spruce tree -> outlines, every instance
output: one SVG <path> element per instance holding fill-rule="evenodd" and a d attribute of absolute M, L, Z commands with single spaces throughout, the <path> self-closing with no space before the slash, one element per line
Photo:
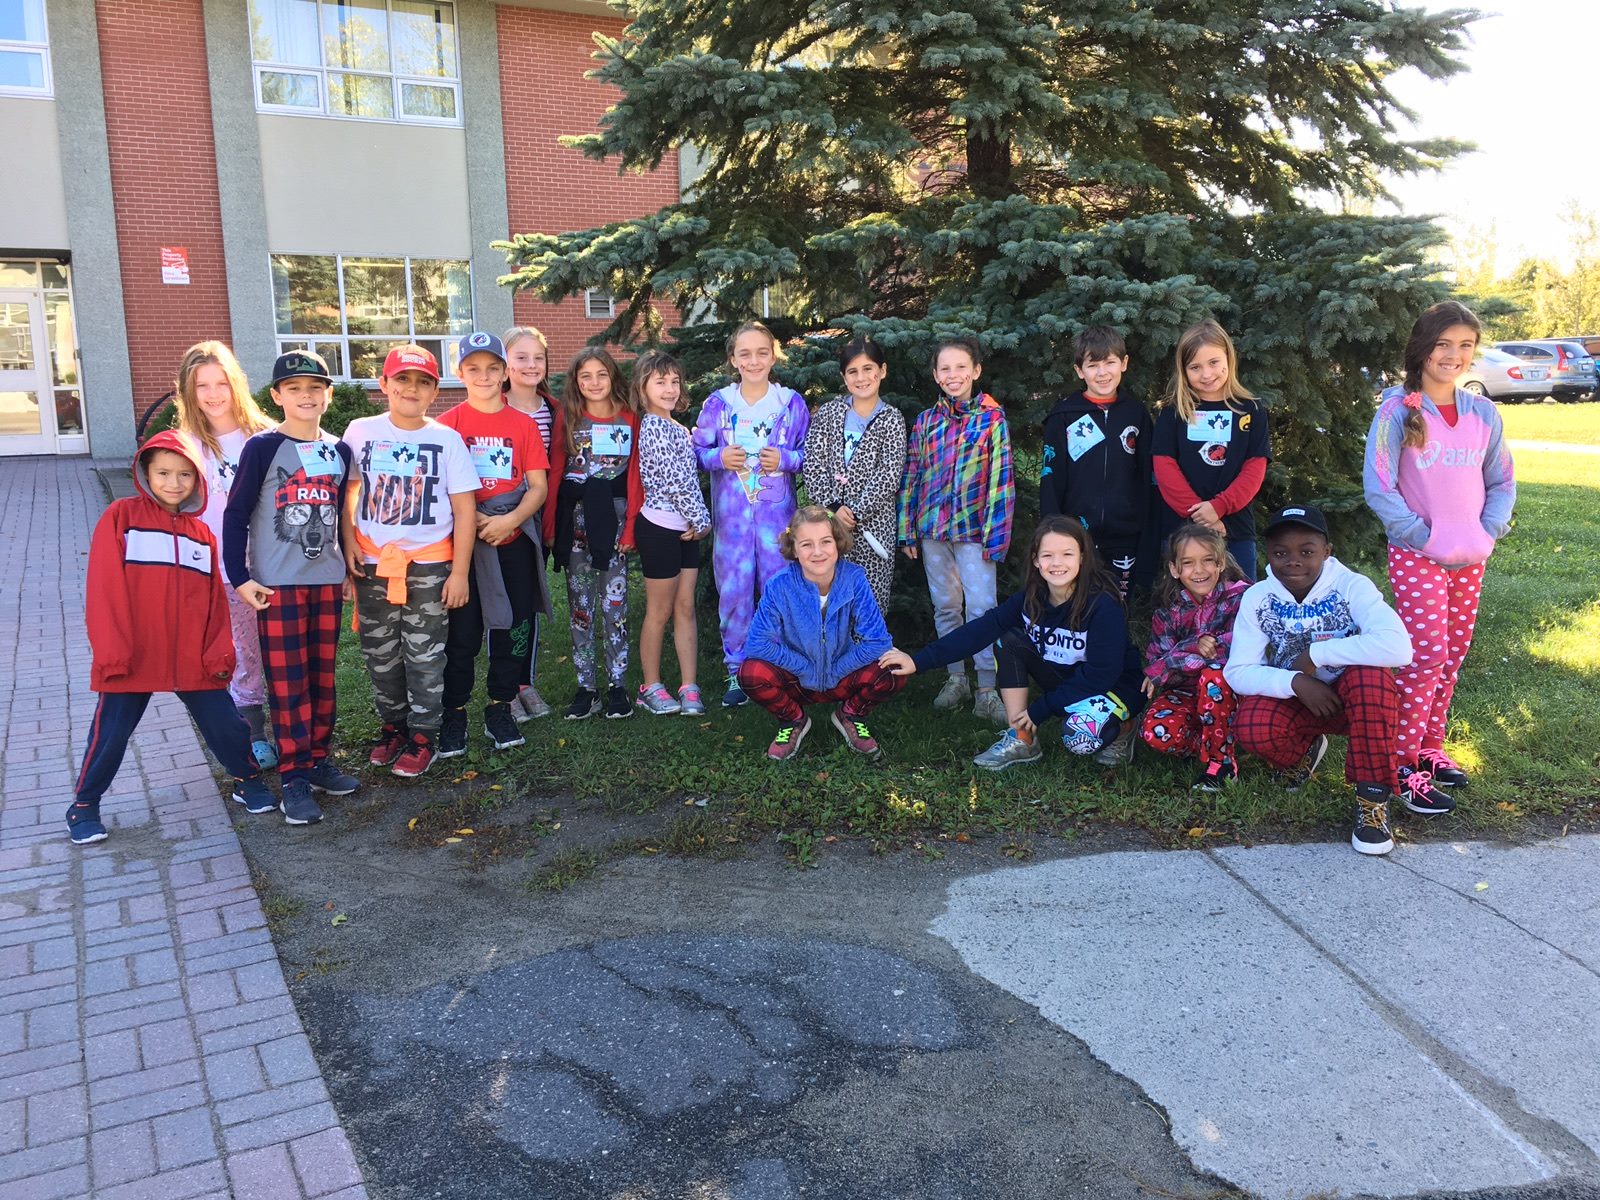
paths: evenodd
<path fill-rule="evenodd" d="M 783 378 L 815 401 L 840 390 L 833 355 L 843 336 L 870 331 L 893 355 L 888 394 L 910 412 L 932 399 L 927 350 L 942 332 L 975 332 L 989 357 L 983 384 L 1006 404 L 1024 463 L 1050 405 L 1075 386 L 1070 340 L 1085 324 L 1110 323 L 1128 334 L 1133 366 L 1126 385 L 1156 404 L 1182 328 L 1211 314 L 1235 335 L 1245 380 L 1272 408 L 1274 457 L 1262 503 L 1296 496 L 1346 516 L 1339 536 L 1361 542 L 1374 533 L 1360 509 L 1360 456 L 1377 372 L 1394 368 L 1412 319 L 1445 291 L 1427 252 L 1442 236 L 1430 220 L 1330 214 L 1312 203 L 1358 207 L 1383 194 L 1384 175 L 1432 169 L 1461 148 L 1456 142 L 1403 140 L 1389 78 L 1408 67 L 1440 80 L 1456 73 L 1471 11 L 1424 12 L 1377 0 L 904 0 L 761 0 L 629 0 L 631 23 L 621 38 L 598 37 L 596 77 L 622 93 L 595 133 L 569 139 L 584 154 L 636 171 L 657 167 L 671 150 L 691 147 L 705 169 L 685 199 L 648 216 L 561 235 L 520 234 L 505 245 L 514 271 L 502 281 L 554 301 L 597 287 L 620 301 L 607 341 L 669 341 L 696 373 L 720 370 L 725 332 L 776 297 L 781 313 L 768 323 L 795 343 Z M 650 303 L 660 297 L 690 317 L 683 329 L 662 330 Z"/>

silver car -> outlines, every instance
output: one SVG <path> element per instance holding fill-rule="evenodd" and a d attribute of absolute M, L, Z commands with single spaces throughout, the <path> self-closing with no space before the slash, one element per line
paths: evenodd
<path fill-rule="evenodd" d="M 1546 398 L 1550 396 L 1552 384 L 1549 368 L 1495 348 L 1482 348 L 1469 368 L 1458 380 L 1458 386 L 1474 394 L 1487 396 L 1496 401 L 1508 401 Z"/>
<path fill-rule="evenodd" d="M 1530 367 L 1545 367 L 1550 383 L 1549 395 L 1559 400 L 1582 398 L 1595 392 L 1597 385 L 1595 361 L 1581 342 L 1553 339 L 1528 339 L 1519 341 L 1495 343 L 1495 347 L 1520 359 Z"/>

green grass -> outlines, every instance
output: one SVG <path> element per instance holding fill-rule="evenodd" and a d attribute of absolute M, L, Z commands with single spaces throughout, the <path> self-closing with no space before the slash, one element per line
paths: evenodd
<path fill-rule="evenodd" d="M 703 718 L 635 716 L 625 721 L 566 722 L 558 716 L 574 687 L 564 606 L 546 626 L 538 678 L 558 715 L 522 726 L 530 744 L 503 754 L 490 753 L 481 739 L 481 692 L 473 704 L 469 757 L 439 764 L 422 782 L 407 783 L 361 768 L 383 793 L 429 793 L 413 836 L 418 845 L 435 845 L 454 823 L 493 827 L 497 811 L 559 803 L 627 826 L 628 852 L 724 856 L 750 840 L 776 835 L 793 863 L 811 866 L 833 838 L 856 836 L 884 849 L 907 847 L 938 858 L 940 840 L 996 835 L 1013 858 L 1029 853 L 1029 836 L 1116 825 L 1145 830 L 1171 845 L 1322 835 L 1347 821 L 1349 801 L 1337 753 L 1310 787 L 1292 796 L 1270 785 L 1260 764 L 1248 764 L 1242 781 L 1219 796 L 1190 793 L 1193 766 L 1142 751 L 1126 771 L 1110 771 L 1067 754 L 1051 739 L 1044 763 L 995 776 L 969 763 L 997 732 L 966 714 L 935 713 L 929 705 L 943 675 L 916 676 L 903 694 L 873 715 L 872 727 L 887 751 L 883 763 L 869 764 L 848 752 L 821 712 L 798 759 L 776 765 L 763 755 L 775 723 L 758 709 L 721 710 L 715 612 L 701 609 L 702 679 L 712 710 Z M 1543 829 L 1595 818 L 1600 792 L 1600 703 L 1594 698 L 1600 675 L 1600 466 L 1585 454 L 1521 453 L 1516 527 L 1489 564 L 1476 641 L 1455 696 L 1449 750 L 1475 773 L 1455 820 L 1434 823 L 1433 834 Z M 347 634 L 341 653 L 339 742 L 354 759 L 376 726 L 354 640 Z M 577 847 L 562 858 L 558 835 L 529 887 L 559 890 L 620 852 Z M 1550 440 L 1584 409 L 1562 406 L 1508 412 L 1546 418 L 1550 426 L 1526 425 L 1517 436 Z M 522 815 L 518 842 L 506 841 L 495 854 L 550 840 L 554 818 L 528 824 Z M 1400 820 L 1402 836 L 1421 828 L 1420 820 Z M 669 640 L 665 672 L 676 681 Z"/>
<path fill-rule="evenodd" d="M 1532 440 L 1587 445 L 1600 445 L 1600 403 L 1591 402 L 1579 404 L 1532 403 L 1519 405 L 1505 404 L 1499 406 L 1507 437 L 1516 440 Z"/>

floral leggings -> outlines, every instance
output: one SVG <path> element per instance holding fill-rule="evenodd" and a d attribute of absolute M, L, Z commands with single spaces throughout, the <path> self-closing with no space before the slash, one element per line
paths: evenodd
<path fill-rule="evenodd" d="M 596 625 L 604 643 L 608 685 L 621 687 L 629 664 L 627 565 L 625 556 L 617 553 L 605 570 L 594 567 L 590 557 L 582 506 L 574 509 L 574 532 L 571 555 L 566 567 L 567 591 L 572 627 L 573 661 L 579 687 L 597 692 Z M 625 501 L 616 500 L 619 530 L 625 515 Z"/>
<path fill-rule="evenodd" d="M 1238 701 L 1217 665 L 1201 669 L 1194 689 L 1172 688 L 1158 695 L 1146 710 L 1141 731 L 1143 740 L 1160 753 L 1197 758 L 1202 763 L 1236 761 L 1234 721 Z"/>
<path fill-rule="evenodd" d="M 1397 612 L 1410 635 L 1413 648 L 1413 663 L 1395 672 L 1401 704 L 1398 752 L 1401 765 L 1414 765 L 1421 748 L 1442 749 L 1451 701 L 1461 668 L 1472 644 L 1485 564 L 1451 570 L 1416 552 L 1390 545 L 1388 558 L 1389 572 Z"/>

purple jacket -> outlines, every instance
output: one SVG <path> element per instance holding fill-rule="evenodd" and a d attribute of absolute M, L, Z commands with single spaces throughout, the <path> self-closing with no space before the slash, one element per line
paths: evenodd
<path fill-rule="evenodd" d="M 1241 580 L 1221 584 L 1198 603 L 1186 590 L 1181 590 L 1176 603 L 1153 611 L 1151 640 L 1146 650 L 1144 675 L 1159 687 L 1192 685 L 1201 670 L 1212 662 L 1221 663 L 1227 659 L 1232 639 L 1233 625 L 1243 596 L 1251 584 Z M 1218 654 L 1212 659 L 1203 658 L 1195 649 L 1199 638 L 1209 634 L 1218 642 Z"/>
<path fill-rule="evenodd" d="M 747 505 L 748 501 L 739 474 L 724 468 L 721 458 L 722 450 L 735 442 L 732 434 L 734 409 L 730 408 L 730 397 L 737 394 L 738 383 L 712 392 L 703 406 L 691 435 L 699 465 L 710 475 L 713 518 L 729 504 Z M 759 475 L 759 498 L 762 502 L 777 505 L 785 523 L 796 507 L 795 476 L 802 468 L 804 445 L 811 415 L 802 396 L 777 384 L 787 406 L 780 412 L 766 444 L 779 451 L 780 465 L 778 472 Z"/>

